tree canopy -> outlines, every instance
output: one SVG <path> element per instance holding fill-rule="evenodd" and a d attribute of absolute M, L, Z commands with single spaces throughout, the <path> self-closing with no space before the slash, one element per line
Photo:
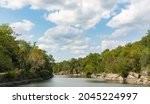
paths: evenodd
<path fill-rule="evenodd" d="M 111 73 L 115 73 L 119 74 L 124 77 L 127 77 L 130 71 L 140 73 L 142 70 L 147 69 L 150 71 L 150 31 L 148 31 L 147 36 L 144 37 L 139 41 L 133 43 L 129 43 L 124 46 L 120 46 L 115 49 L 111 50 L 107 49 L 105 50 L 101 53 L 92 53 L 85 57 L 86 58 L 72 59 L 68 61 L 65 61 L 55 64 L 54 68 L 54 72 L 57 73 L 64 71 L 67 73 L 68 72 L 72 72 L 73 74 L 82 73 L 83 73 L 88 76 L 92 74 L 93 73 L 104 73 L 102 72 Z"/>
<path fill-rule="evenodd" d="M 54 61 L 53 56 L 51 55 L 47 55 L 47 52 L 38 48 L 39 47 L 35 45 L 37 44 L 33 44 L 33 45 L 23 40 L 16 40 L 16 34 L 12 29 L 12 28 L 7 25 L 2 24 L 1 26 L 0 24 L 0 73 L 6 73 L 4 77 L 2 79 L 0 76 L 0 81 L 7 79 L 8 81 L 13 80 L 20 79 L 18 80 L 31 78 L 46 77 L 51 77 L 53 72 L 52 65 Z"/>

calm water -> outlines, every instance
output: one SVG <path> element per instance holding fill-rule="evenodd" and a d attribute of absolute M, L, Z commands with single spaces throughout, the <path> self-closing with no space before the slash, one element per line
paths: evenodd
<path fill-rule="evenodd" d="M 51 79 L 45 81 L 33 83 L 24 85 L 22 85 L 20 86 L 27 87 L 128 87 L 132 86 L 135 87 L 140 85 L 134 85 L 124 84 L 120 84 L 113 82 L 107 82 L 103 80 L 91 78 L 73 78 L 69 76 L 62 75 L 59 75 L 55 76 Z"/>

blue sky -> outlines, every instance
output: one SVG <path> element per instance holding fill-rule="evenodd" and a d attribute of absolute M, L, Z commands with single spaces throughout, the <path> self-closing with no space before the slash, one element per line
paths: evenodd
<path fill-rule="evenodd" d="M 148 0 L 132 0 L 108 0 L 107 2 L 104 0 L 12 0 L 0 0 L 0 23 L 7 23 L 17 32 L 23 34 L 17 38 L 20 39 L 24 39 L 27 41 L 32 43 L 36 41 L 38 46 L 42 49 L 46 50 L 50 54 L 52 54 L 57 61 L 67 60 L 73 58 L 84 57 L 90 53 L 101 52 L 106 49 L 114 49 L 120 45 L 124 45 L 129 42 L 133 42 L 138 40 L 142 37 L 146 35 L 146 31 L 149 30 L 150 25 L 150 9 L 149 5 L 150 1 Z"/>

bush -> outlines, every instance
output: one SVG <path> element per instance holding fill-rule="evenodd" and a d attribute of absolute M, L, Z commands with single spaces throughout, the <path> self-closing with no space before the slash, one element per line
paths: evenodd
<path fill-rule="evenodd" d="M 44 78 L 49 77 L 53 76 L 52 75 L 48 70 L 42 70 L 36 74 L 40 75 L 38 76 Z"/>
<path fill-rule="evenodd" d="M 14 69 L 16 70 L 10 71 L 7 73 L 3 75 L 3 80 L 8 81 L 20 80 L 20 75 L 21 77 L 20 71 L 18 69 Z"/>

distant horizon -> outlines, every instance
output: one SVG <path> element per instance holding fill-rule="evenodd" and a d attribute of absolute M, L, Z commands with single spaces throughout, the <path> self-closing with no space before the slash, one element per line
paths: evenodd
<path fill-rule="evenodd" d="M 33 1 L 35 0 L 15 0 L 13 3 L 12 0 L 0 0 L 0 14 L 3 16 L 0 16 L 0 24 L 4 24 L 7 23 L 13 28 L 16 33 L 23 34 L 16 39 L 23 39 L 31 43 L 36 42 L 39 47 L 40 48 L 47 51 L 48 53 L 53 55 L 57 62 L 65 60 L 69 60 L 72 58 L 86 57 L 85 56 L 91 53 L 100 53 L 106 49 L 113 49 L 121 45 L 122 46 L 128 43 L 137 41 L 147 34 L 146 33 L 150 28 L 150 13 L 150 0 L 111 0 L 106 2 L 105 0 L 62 0 L 64 1 L 58 0 L 44 0 L 46 1 L 39 0 Z"/>

